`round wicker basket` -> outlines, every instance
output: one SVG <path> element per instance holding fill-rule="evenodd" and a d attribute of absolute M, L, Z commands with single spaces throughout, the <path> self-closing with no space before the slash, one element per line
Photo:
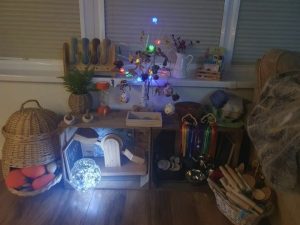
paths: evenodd
<path fill-rule="evenodd" d="M 90 109 L 92 105 L 92 99 L 90 94 L 84 94 L 80 95 L 72 94 L 69 96 L 68 103 L 70 108 L 73 114 L 78 115 L 86 113 L 87 110 L 91 110 Z"/>
<path fill-rule="evenodd" d="M 20 110 L 14 113 L 10 116 L 2 130 L 5 140 L 3 147 L 2 158 L 2 168 L 4 177 L 6 177 L 11 168 L 21 168 L 38 165 L 44 165 L 57 159 L 59 144 L 57 132 L 57 126 L 59 122 L 58 116 L 52 111 L 42 108 L 37 100 L 28 100 L 22 104 Z M 27 103 L 34 103 L 38 106 L 34 108 L 31 107 L 25 108 Z"/>

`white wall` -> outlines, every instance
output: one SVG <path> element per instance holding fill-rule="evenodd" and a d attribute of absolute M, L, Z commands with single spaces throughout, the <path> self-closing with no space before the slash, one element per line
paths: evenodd
<path fill-rule="evenodd" d="M 8 82 L 0 81 L 0 103 L 1 107 L 0 114 L 0 127 L 3 127 L 9 116 L 14 112 L 18 110 L 23 102 L 29 99 L 37 99 L 43 107 L 54 111 L 60 114 L 64 114 L 69 111 L 67 103 L 69 93 L 66 92 L 61 84 L 57 83 L 41 83 L 19 82 Z M 180 101 L 193 101 L 200 102 L 207 98 L 216 88 L 207 88 L 185 87 L 174 87 L 181 97 Z M 119 104 L 119 94 L 120 92 L 118 88 L 114 88 L 111 92 L 109 101 L 112 108 L 117 108 L 128 109 L 135 104 L 139 104 L 140 100 L 140 86 L 134 86 L 130 92 L 131 100 L 128 104 Z M 172 99 L 170 98 L 153 96 L 150 90 L 150 98 L 151 100 L 149 105 L 161 108 Z M 232 91 L 241 95 L 248 99 L 252 99 L 252 89 L 237 89 Z M 3 135 L 0 135 L 0 148 L 1 150 L 4 142 Z"/>
<path fill-rule="evenodd" d="M 0 127 L 3 127 L 9 116 L 14 112 L 18 110 L 23 102 L 29 99 L 37 99 L 43 107 L 50 109 L 60 114 L 64 114 L 69 110 L 67 104 L 68 94 L 63 88 L 62 84 L 18 82 L 6 82 L 0 81 Z M 300 195 L 298 194 L 277 192 L 278 206 L 278 211 L 271 217 L 273 225 L 300 225 L 298 217 L 298 211 L 300 207 Z M 177 87 L 176 87 L 174 88 L 181 96 L 181 100 L 186 100 L 199 102 L 205 100 L 216 88 Z M 131 93 L 132 98 L 130 103 L 126 104 L 118 104 L 118 95 L 119 91 L 116 87 L 110 96 L 110 104 L 115 108 L 129 108 L 134 104 L 138 104 L 140 100 L 140 87 L 133 87 Z M 235 89 L 230 91 L 232 91 L 250 100 L 253 93 L 252 89 Z M 152 104 L 161 107 L 171 98 L 159 98 L 150 95 Z M 4 142 L 3 135 L 0 135 L 0 148 L 1 150 Z"/>

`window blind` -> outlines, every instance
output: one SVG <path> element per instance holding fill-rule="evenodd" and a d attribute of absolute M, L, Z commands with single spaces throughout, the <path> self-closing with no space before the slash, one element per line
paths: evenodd
<path fill-rule="evenodd" d="M 79 5 L 78 1 L 70 0 L 0 0 L 0 57 L 40 58 L 46 58 L 53 59 L 62 57 L 62 44 L 73 36 L 80 37 L 80 22 Z"/>
<path fill-rule="evenodd" d="M 224 5 L 224 0 L 151 0 L 153 1 L 145 0 L 105 0 L 105 18 L 106 36 L 116 43 L 121 43 L 130 46 L 137 46 L 141 45 L 140 39 L 140 35 L 142 31 L 150 34 L 150 42 L 157 38 L 169 37 L 173 34 L 182 38 L 195 41 L 199 40 L 200 44 L 193 48 L 193 53 L 198 55 L 202 53 L 206 48 L 219 46 L 220 37 Z M 158 18 L 158 24 L 154 25 L 151 21 L 152 17 Z"/>
<path fill-rule="evenodd" d="M 233 58 L 233 63 L 237 64 L 240 63 L 255 63 L 257 59 L 261 57 L 265 52 L 272 48 L 288 49 L 289 50 L 300 51 L 300 1 L 298 0 L 241 0 L 240 10 L 237 29 Z"/>

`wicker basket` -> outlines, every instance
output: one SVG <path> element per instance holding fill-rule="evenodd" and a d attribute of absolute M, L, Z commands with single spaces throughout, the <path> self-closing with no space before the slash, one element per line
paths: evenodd
<path fill-rule="evenodd" d="M 222 213 L 224 215 L 234 224 L 237 225 L 257 225 L 260 221 L 263 218 L 267 216 L 271 213 L 272 209 L 272 205 L 270 204 L 267 205 L 265 211 L 262 215 L 255 214 L 244 210 L 240 208 L 228 200 L 226 196 L 214 187 L 217 185 L 212 181 L 208 179 L 208 183 L 210 188 L 214 193 L 216 199 L 216 203 L 218 208 Z"/>
<path fill-rule="evenodd" d="M 14 194 L 23 197 L 28 197 L 37 195 L 49 190 L 51 188 L 55 185 L 61 181 L 62 177 L 62 173 L 59 173 L 54 179 L 43 188 L 38 190 L 30 191 L 19 191 L 15 189 L 11 188 L 8 188 L 9 191 Z"/>
<path fill-rule="evenodd" d="M 2 132 L 5 138 L 3 149 L 2 162 L 3 176 L 6 177 L 11 168 L 21 168 L 38 165 L 44 165 L 57 159 L 59 145 L 57 131 L 57 127 L 59 120 L 58 116 L 52 111 L 42 108 L 37 100 L 28 100 L 22 104 L 20 110 L 12 114 L 5 125 L 2 129 Z M 25 105 L 31 102 L 36 103 L 37 107 L 33 108 L 25 108 Z"/>

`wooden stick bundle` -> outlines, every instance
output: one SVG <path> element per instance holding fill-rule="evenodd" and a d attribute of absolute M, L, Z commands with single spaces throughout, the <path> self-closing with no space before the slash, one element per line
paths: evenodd
<path fill-rule="evenodd" d="M 226 164 L 225 167 L 229 173 L 240 189 L 240 190 L 244 191 L 246 188 L 243 183 L 239 178 L 238 176 L 233 169 Z"/>
<path fill-rule="evenodd" d="M 227 198 L 241 208 L 249 211 L 256 214 L 261 214 L 264 212 L 263 208 L 259 207 L 255 202 L 240 192 L 243 191 L 248 191 L 252 189 L 250 187 L 236 168 L 236 171 L 235 171 L 227 165 L 225 165 L 225 168 L 222 166 L 219 167 L 224 177 L 220 178 L 219 182 L 220 181 L 222 185 L 225 189 Z"/>
<path fill-rule="evenodd" d="M 226 169 L 222 166 L 219 167 L 222 173 L 232 188 L 237 191 L 241 191 L 240 190 L 237 184 Z"/>

